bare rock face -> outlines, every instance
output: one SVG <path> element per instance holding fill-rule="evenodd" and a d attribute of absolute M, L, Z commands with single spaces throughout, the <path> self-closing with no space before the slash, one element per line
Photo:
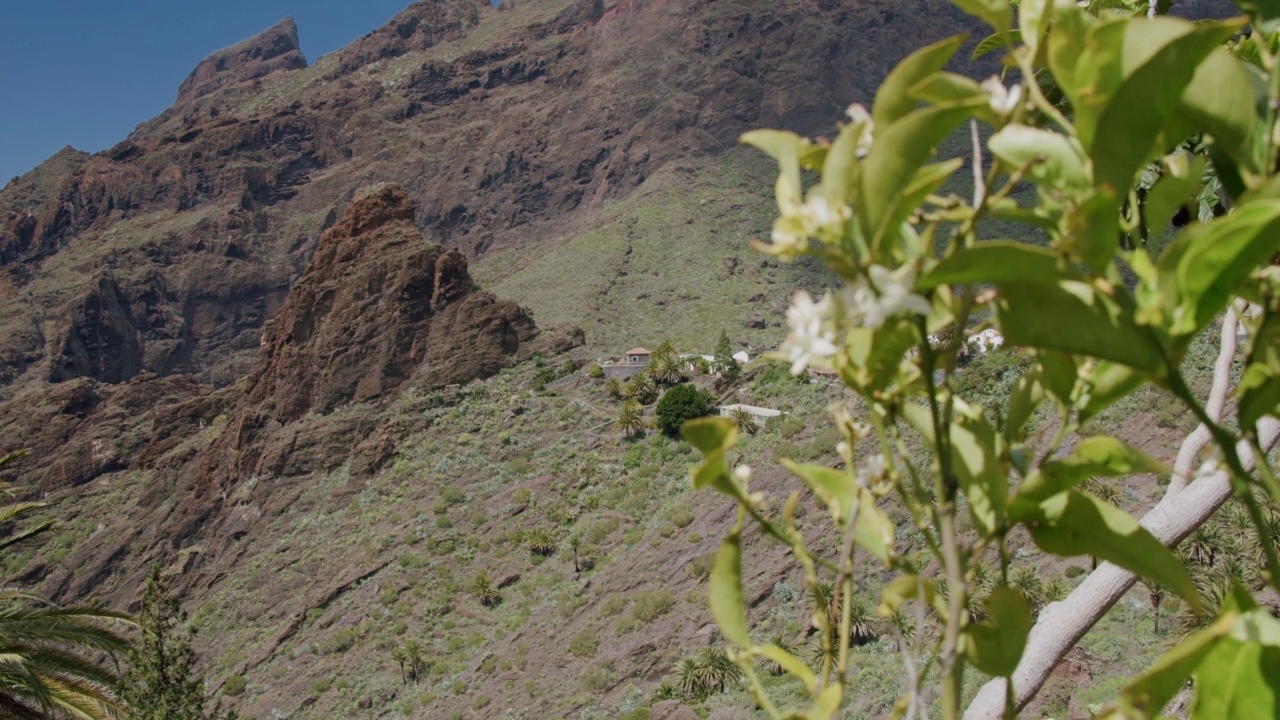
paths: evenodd
<path fill-rule="evenodd" d="M 277 71 L 286 71 L 306 68 L 308 64 L 300 49 L 297 27 L 292 17 L 286 17 L 276 25 L 253 37 L 211 55 L 197 66 L 179 88 L 177 102 L 181 104 L 213 92 L 231 84 L 255 79 Z"/>
<path fill-rule="evenodd" d="M 537 333 L 533 320 L 517 304 L 474 290 L 463 255 L 428 243 L 413 226 L 416 205 L 400 186 L 382 186 L 352 203 L 342 220 L 323 234 L 309 267 L 290 292 L 278 316 L 266 326 L 248 400 L 276 421 L 289 422 L 311 411 L 326 412 L 341 403 L 375 398 L 412 380 L 417 387 L 433 388 L 491 375 L 507 365 Z"/>

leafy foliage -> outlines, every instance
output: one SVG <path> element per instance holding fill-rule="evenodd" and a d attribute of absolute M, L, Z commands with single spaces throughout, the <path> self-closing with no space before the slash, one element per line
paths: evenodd
<path fill-rule="evenodd" d="M 1151 717 L 1195 674 L 1198 716 L 1242 717 L 1272 714 L 1280 684 L 1273 660 L 1280 623 L 1260 609 L 1247 588 L 1280 587 L 1279 526 L 1263 502 L 1280 503 L 1280 482 L 1266 463 L 1249 473 L 1239 448 L 1258 443 L 1258 420 L 1280 415 L 1280 282 L 1271 264 L 1280 248 L 1279 106 L 1268 88 L 1280 88 L 1280 5 L 1244 3 L 1253 31 L 1240 20 L 1194 23 L 1161 15 L 1168 6 L 1137 0 L 1091 3 L 991 0 L 956 0 L 955 4 L 993 28 L 981 52 L 1003 51 L 1005 64 L 1020 71 L 1011 87 L 994 78 L 980 84 L 943 70 L 962 43 L 956 37 L 919 49 L 890 72 L 869 110 L 855 105 L 834 140 L 812 141 L 784 131 L 756 130 L 742 139 L 779 163 L 775 192 L 779 214 L 765 251 L 785 260 L 816 256 L 843 277 L 844 287 L 819 299 L 797 292 L 786 315 L 790 331 L 783 351 L 794 375 L 808 367 L 831 368 L 868 411 L 860 423 L 841 405 L 832 410 L 843 467 L 783 462 L 828 513 L 830 543 L 812 544 L 797 526 L 795 497 L 780 512 L 729 459 L 743 428 L 731 419 L 693 419 L 682 432 L 705 458 L 691 473 L 694 488 L 712 488 L 740 504 L 739 521 L 722 544 L 710 574 L 710 608 L 766 716 L 829 719 L 841 706 L 855 674 L 850 648 L 868 637 L 867 613 L 854 602 L 857 554 L 897 574 L 881 592 L 880 617 L 897 618 L 910 606 L 927 622 L 904 651 L 912 682 L 896 711 L 913 717 L 934 677 L 943 718 L 959 718 L 967 668 L 1008 678 L 1022 659 L 1035 611 L 1065 591 L 1031 565 L 1012 566 L 1006 542 L 1016 529 L 1049 554 L 1107 559 L 1181 599 L 1198 616 L 1202 589 L 1178 557 L 1122 508 L 1117 476 L 1169 471 L 1112 436 L 1079 437 L 1088 420 L 1141 387 L 1163 387 L 1207 428 L 1243 508 L 1241 529 L 1256 539 L 1256 559 L 1269 573 L 1242 584 L 1213 583 L 1211 619 L 1115 700 L 1111 717 Z M 742 531 L 748 519 L 789 548 L 804 573 L 822 646 L 814 670 L 777 645 L 752 640 L 742 588 Z M 1248 302 L 1255 314 L 1234 423 L 1221 422 L 1206 411 L 1184 377 L 1183 355 L 1224 309 Z M 758 657 L 775 663 L 809 692 L 805 709 L 778 708 L 751 670 Z M 1003 343 L 1024 353 L 990 353 L 959 375 L 955 350 L 963 328 L 998 329 Z M 920 526 L 925 552 L 904 549 L 879 503 L 891 495 Z M 942 141 L 967 122 L 975 145 L 970 156 L 933 162 Z M 936 191 L 967 164 L 973 165 L 973 199 L 938 196 Z M 1046 406 L 1062 430 L 1051 440 L 1027 432 L 1033 416 Z M 1036 241 L 989 239 L 1002 222 L 1024 225 Z M 1200 537 L 1188 553 L 1222 566 L 1211 537 Z M 693 693 L 697 666 L 691 659 L 680 666 L 681 687 Z M 1168 231 L 1179 214 L 1198 216 L 1201 222 Z M 994 554 L 1003 583 L 983 563 Z M 1036 188 L 1034 199 L 1018 191 L 1025 182 Z M 984 149 L 979 122 L 991 129 Z"/>
<path fill-rule="evenodd" d="M 680 384 L 669 389 L 659 401 L 656 410 L 656 428 L 669 435 L 676 435 L 686 421 L 707 415 L 708 410 L 706 398 L 697 387 L 690 384 Z"/>

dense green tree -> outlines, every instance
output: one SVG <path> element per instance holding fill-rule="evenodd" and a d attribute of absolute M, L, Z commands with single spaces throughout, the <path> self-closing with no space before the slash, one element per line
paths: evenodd
<path fill-rule="evenodd" d="M 669 435 L 676 435 L 685 421 L 707 415 L 708 406 L 705 395 L 691 384 L 681 384 L 673 387 L 665 393 L 658 403 L 656 411 L 656 427 Z"/>
<path fill-rule="evenodd" d="M 732 346 L 727 333 L 723 331 L 717 343 L 712 369 L 727 380 L 734 381 L 740 376 L 741 368 L 737 360 L 733 358 Z"/>
<path fill-rule="evenodd" d="M 81 720 L 120 717 L 125 710 L 116 693 L 118 678 L 114 670 L 100 659 L 103 653 L 113 657 L 129 649 L 129 642 L 116 628 L 131 622 L 128 616 L 91 606 L 61 607 L 41 601 L 24 592 L 7 589 L 0 592 L 0 698 L 0 717 L 27 720 L 74 718 Z M 10 502 L 0 507 L 0 552 L 49 530 L 53 524 L 47 521 L 16 527 L 22 515 L 46 505 L 36 502 Z M 0 468 L 24 456 L 26 452 L 0 455 Z M 13 492 L 8 486 L 0 485 L 0 497 L 12 500 Z"/>
<path fill-rule="evenodd" d="M 205 720 L 204 708 L 207 698 L 201 679 L 194 669 L 196 657 L 191 642 L 195 632 L 186 622 L 186 618 L 168 581 L 162 576 L 158 565 L 153 565 L 144 587 L 137 618 L 140 635 L 128 654 L 129 668 L 122 683 L 121 697 L 130 708 L 134 720 Z"/>

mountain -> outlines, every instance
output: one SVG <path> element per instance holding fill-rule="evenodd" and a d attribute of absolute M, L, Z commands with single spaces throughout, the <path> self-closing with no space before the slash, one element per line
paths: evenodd
<path fill-rule="evenodd" d="M 7 477 L 26 493 L 47 498 L 66 528 L 52 546 L 8 558 L 5 573 L 61 601 L 91 597 L 125 608 L 152 562 L 174 575 L 198 624 L 211 679 L 248 678 L 248 693 L 225 692 L 223 701 L 249 717 L 345 717 L 552 716 L 584 711 L 614 712 L 649 690 L 681 655 L 714 639 L 701 598 L 707 559 L 730 514 L 686 495 L 687 448 L 661 439 L 620 446 L 608 431 L 602 392 L 539 393 L 543 384 L 598 356 L 669 338 L 683 349 L 708 353 L 721 330 L 753 350 L 780 340 L 781 309 L 794 289 L 833 281 L 816 263 L 780 264 L 748 255 L 746 241 L 770 228 L 772 169 L 736 143 L 741 132 L 762 126 L 829 134 L 850 102 L 869 102 L 885 73 L 911 48 L 975 25 L 941 0 L 510 0 L 497 7 L 471 0 L 423 0 L 346 48 L 307 65 L 291 18 L 201 62 L 178 90 L 176 104 L 107 151 L 90 156 L 67 148 L 0 191 L 0 436 L 35 455 Z M 777 549 L 753 574 L 759 611 L 775 611 L 788 585 Z M 407 683 L 391 652 L 415 637 L 432 650 L 429 679 Z M 582 555 L 528 553 L 526 530 L 582 539 Z M 468 588 L 483 571 L 505 597 L 496 610 L 475 602 Z M 784 400 L 813 410 L 839 394 L 807 387 L 788 389 Z M 787 441 L 820 435 L 815 419 Z M 774 388 L 758 376 L 749 393 Z"/>

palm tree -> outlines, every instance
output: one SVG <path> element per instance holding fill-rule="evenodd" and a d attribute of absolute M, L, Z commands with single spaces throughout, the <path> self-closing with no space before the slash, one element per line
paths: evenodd
<path fill-rule="evenodd" d="M 618 418 L 614 422 L 614 427 L 628 437 L 635 435 L 642 434 L 645 426 L 640 407 L 633 402 L 629 402 L 621 408 Z"/>
<path fill-rule="evenodd" d="M 550 532 L 544 529 L 535 529 L 527 532 L 525 538 L 526 544 L 530 551 L 538 555 L 549 556 L 555 552 L 557 545 L 555 538 Z"/>
<path fill-rule="evenodd" d="M 473 582 L 472 591 L 478 600 L 486 607 L 492 607 L 498 605 L 501 601 L 501 595 L 499 590 L 495 584 L 490 580 L 487 574 L 482 572 Z"/>
<path fill-rule="evenodd" d="M 84 657 L 85 653 L 117 655 L 127 651 L 131 644 L 116 628 L 133 624 L 128 616 L 89 606 L 62 608 L 15 590 L 0 591 L 0 697 L 0 716 L 28 720 L 42 720 L 54 717 L 68 717 L 80 720 L 96 720 L 122 717 L 126 711 L 114 691 L 120 679 L 113 669 Z M 9 531 L 0 544 L 2 550 L 49 530 L 53 523 L 45 521 Z M 0 506 L 0 528 L 6 528 L 27 512 L 44 507 L 44 503 L 15 502 Z M 0 467 L 10 464 L 27 453 L 21 452 L 0 456 Z M 13 498 L 13 492 L 8 486 L 0 485 L 0 497 Z"/>
<path fill-rule="evenodd" d="M 679 362 L 674 355 L 654 356 L 646 372 L 655 382 L 668 385 L 680 382 L 683 376 Z"/>
<path fill-rule="evenodd" d="M 661 358 L 676 358 L 677 353 L 674 344 L 668 339 L 662 341 L 655 349 L 652 356 L 654 359 Z"/>
<path fill-rule="evenodd" d="M 740 407 L 733 410 L 730 417 L 737 425 L 738 429 L 741 433 L 755 434 L 759 428 L 756 418 L 744 409 Z"/>
<path fill-rule="evenodd" d="M 789 642 L 780 634 L 776 634 L 769 639 L 767 644 L 772 645 L 785 652 L 794 655 L 796 650 L 793 644 Z M 764 659 L 761 664 L 765 671 L 774 676 L 778 676 L 783 675 L 785 671 L 781 664 L 773 660 L 768 659 Z"/>
<path fill-rule="evenodd" d="M 629 398 L 637 402 L 642 405 L 647 405 L 651 403 L 656 399 L 657 389 L 653 380 L 648 374 L 642 373 L 633 377 L 629 385 Z"/>
<path fill-rule="evenodd" d="M 627 393 L 627 388 L 621 379 L 616 377 L 611 377 L 605 384 L 604 388 L 609 396 L 615 399 L 621 399 L 625 397 Z"/>

